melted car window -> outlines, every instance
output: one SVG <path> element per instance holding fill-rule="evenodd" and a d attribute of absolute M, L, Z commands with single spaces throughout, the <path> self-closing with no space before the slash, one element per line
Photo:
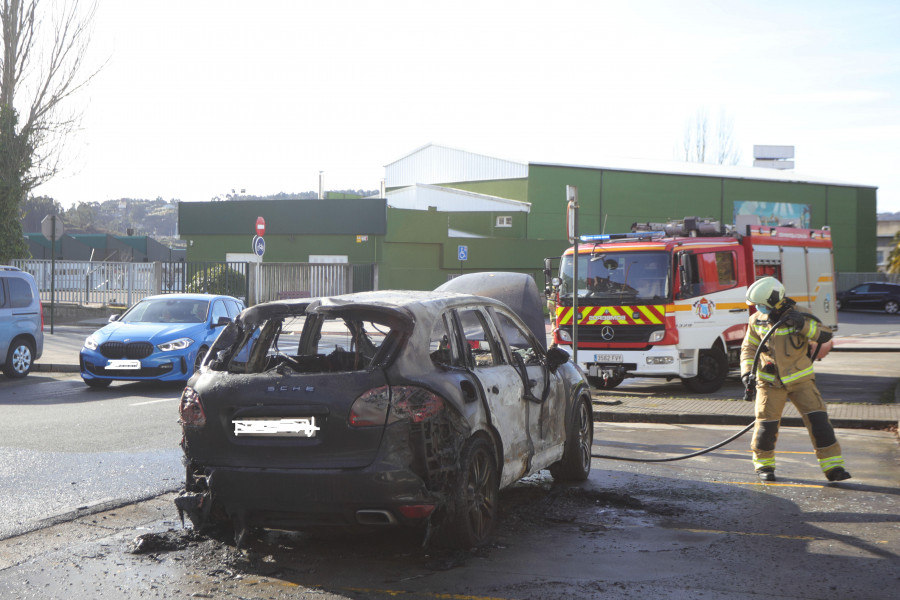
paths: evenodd
<path fill-rule="evenodd" d="M 371 367 L 384 343 L 390 337 L 391 331 L 388 325 L 371 320 L 356 319 L 351 316 L 325 317 L 318 315 L 292 315 L 284 317 L 269 319 L 239 336 L 232 348 L 228 369 L 232 372 L 252 373 L 268 371 L 277 368 L 289 368 L 295 372 L 310 373 L 323 373 L 367 370 Z"/>
<path fill-rule="evenodd" d="M 466 309 L 458 312 L 460 322 L 467 346 L 465 349 L 469 356 L 469 364 L 478 367 L 490 367 L 503 363 L 500 350 L 487 325 L 483 313 L 475 309 Z"/>
<path fill-rule="evenodd" d="M 495 311 L 496 321 L 500 329 L 502 335 L 507 342 L 511 351 L 520 355 L 526 365 L 535 364 L 540 364 L 540 355 L 525 330 L 521 327 L 507 315 L 501 312 Z"/>

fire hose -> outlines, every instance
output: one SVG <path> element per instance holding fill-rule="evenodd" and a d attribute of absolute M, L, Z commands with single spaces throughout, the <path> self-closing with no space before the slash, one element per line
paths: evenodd
<path fill-rule="evenodd" d="M 598 458 L 627 461 L 636 462 L 668 462 L 687 459 L 705 454 L 717 449 L 735 440 L 745 433 L 752 429 L 755 423 L 755 420 L 730 437 L 714 445 L 689 454 L 663 458 L 634 458 L 597 454 L 591 454 L 591 458 Z M 745 392 L 745 400 L 749 400 L 753 397 L 748 397 L 755 385 L 755 376 L 761 352 L 769 338 L 775 331 L 779 327 L 787 321 L 789 310 L 785 310 L 783 315 L 773 327 L 763 337 L 756 350 L 752 367 L 750 372 L 751 378 Z"/>

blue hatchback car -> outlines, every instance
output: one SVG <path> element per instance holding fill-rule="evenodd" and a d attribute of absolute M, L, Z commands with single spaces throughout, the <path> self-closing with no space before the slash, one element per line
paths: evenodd
<path fill-rule="evenodd" d="M 207 351 L 224 326 L 232 321 L 245 308 L 241 301 L 231 296 L 200 294 L 165 294 L 145 298 L 120 315 L 111 316 L 109 324 L 87 337 L 80 352 L 81 377 L 88 386 L 101 388 L 117 380 L 179 382 L 186 381 L 199 366 Z"/>

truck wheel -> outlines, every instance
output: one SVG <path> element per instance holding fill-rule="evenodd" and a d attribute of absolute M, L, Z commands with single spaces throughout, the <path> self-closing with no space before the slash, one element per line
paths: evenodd
<path fill-rule="evenodd" d="M 884 311 L 889 314 L 897 314 L 900 310 L 900 304 L 895 300 L 888 300 L 884 306 Z"/>
<path fill-rule="evenodd" d="M 603 390 L 606 389 L 612 389 L 621 384 L 625 377 L 611 377 L 607 379 L 600 377 L 588 376 L 587 379 L 590 385 L 597 389 Z"/>
<path fill-rule="evenodd" d="M 593 437 L 593 414 L 590 401 L 579 398 L 575 407 L 572 423 L 570 423 L 562 459 L 550 466 L 550 472 L 553 478 L 558 481 L 583 481 L 587 479 L 591 468 Z"/>
<path fill-rule="evenodd" d="M 681 379 L 685 386 L 692 392 L 705 394 L 714 392 L 721 388 L 728 373 L 728 364 L 724 353 L 717 349 L 699 351 L 698 374 L 694 377 Z"/>

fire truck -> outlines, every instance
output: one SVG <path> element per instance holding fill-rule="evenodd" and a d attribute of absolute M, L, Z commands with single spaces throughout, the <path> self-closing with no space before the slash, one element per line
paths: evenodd
<path fill-rule="evenodd" d="M 630 233 L 583 236 L 560 257 L 557 275 L 553 276 L 553 259 L 544 259 L 554 344 L 570 350 L 577 335 L 577 362 L 585 371 L 591 384 L 600 389 L 612 389 L 628 377 L 679 378 L 694 393 L 710 393 L 719 390 L 730 370 L 739 366 L 740 347 L 748 322 L 747 287 L 758 278 L 772 275 L 781 281 L 799 309 L 812 314 L 829 327 L 837 328 L 832 241 L 829 228 L 814 229 L 742 223 L 737 227 L 708 219 L 690 217 L 666 223 L 635 223 Z"/>

